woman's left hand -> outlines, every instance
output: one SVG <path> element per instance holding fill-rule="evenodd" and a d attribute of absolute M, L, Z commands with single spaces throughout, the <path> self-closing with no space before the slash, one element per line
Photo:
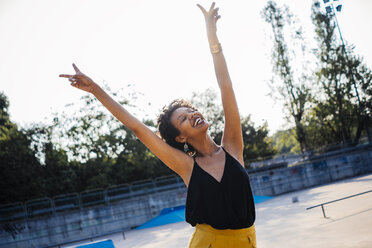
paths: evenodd
<path fill-rule="evenodd" d="M 210 11 L 206 11 L 201 5 L 197 4 L 198 8 L 199 7 L 203 14 L 205 19 L 207 30 L 207 32 L 208 36 L 216 33 L 217 30 L 216 23 L 221 16 L 218 13 L 219 8 L 215 8 L 215 3 L 213 2 L 210 7 L 209 10 Z"/>

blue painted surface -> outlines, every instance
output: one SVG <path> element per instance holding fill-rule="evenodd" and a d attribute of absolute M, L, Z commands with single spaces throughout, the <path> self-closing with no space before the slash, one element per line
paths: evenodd
<path fill-rule="evenodd" d="M 253 198 L 254 196 L 254 200 L 255 204 L 257 204 L 268 200 L 274 198 L 271 196 L 258 196 L 254 195 Z"/>
<path fill-rule="evenodd" d="M 136 228 L 137 229 L 142 229 L 149 228 L 162 225 L 174 223 L 182 221 L 185 221 L 185 205 L 171 208 L 167 208 L 163 209 L 159 215 L 151 220 Z M 257 204 L 273 198 L 274 197 L 266 196 L 254 196 L 254 200 L 255 204 Z"/>
<path fill-rule="evenodd" d="M 85 244 L 73 247 L 76 248 L 115 248 L 115 247 L 112 240 L 102 240 L 104 241 L 99 241 L 88 243 L 90 244 Z"/>

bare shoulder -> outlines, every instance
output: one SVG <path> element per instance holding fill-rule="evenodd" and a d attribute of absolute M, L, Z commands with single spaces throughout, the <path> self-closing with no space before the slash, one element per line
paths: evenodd
<path fill-rule="evenodd" d="M 186 186 L 187 187 L 188 187 L 191 177 L 193 170 L 194 164 L 194 160 L 191 156 L 187 156 L 183 163 L 182 168 L 177 174 L 181 177 L 184 182 Z"/>

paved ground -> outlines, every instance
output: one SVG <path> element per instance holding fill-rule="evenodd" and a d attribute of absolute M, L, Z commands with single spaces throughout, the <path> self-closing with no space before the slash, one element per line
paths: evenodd
<path fill-rule="evenodd" d="M 328 218 L 324 218 L 320 207 L 306 211 L 306 208 L 323 202 L 333 200 L 366 191 L 372 190 L 372 174 L 345 180 L 322 186 L 281 195 L 256 206 L 257 215 L 256 226 L 258 248 L 299 248 L 315 247 L 320 248 L 324 247 L 331 248 L 335 247 L 350 248 L 372 248 L 372 192 L 325 206 L 325 211 Z M 116 248 L 174 248 L 187 247 L 188 241 L 193 231 L 192 227 L 184 222 L 171 224 L 142 230 L 133 230 L 125 233 L 126 239 L 124 240 L 122 234 L 113 235 L 105 238 L 113 239 Z M 292 197 L 298 196 L 298 203 L 292 203 Z"/>

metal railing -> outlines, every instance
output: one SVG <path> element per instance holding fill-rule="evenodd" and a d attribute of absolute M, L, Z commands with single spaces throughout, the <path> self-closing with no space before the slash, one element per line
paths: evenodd
<path fill-rule="evenodd" d="M 372 190 L 368 190 L 370 191 L 367 191 L 360 193 L 345 197 L 330 201 L 323 203 L 310 207 L 306 208 L 306 210 L 312 209 L 317 207 L 321 207 L 323 214 L 324 218 L 328 218 L 325 213 L 324 206 L 325 205 L 326 205 L 343 200 L 358 196 L 368 193 L 371 193 L 372 191 Z"/>

